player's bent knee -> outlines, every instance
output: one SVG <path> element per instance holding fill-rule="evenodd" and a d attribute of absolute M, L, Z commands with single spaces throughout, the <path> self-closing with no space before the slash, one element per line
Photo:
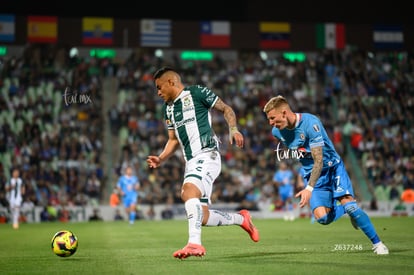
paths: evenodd
<path fill-rule="evenodd" d="M 328 214 L 325 215 L 316 220 L 319 224 L 323 225 L 327 225 L 331 223 L 333 221 L 332 214 L 331 216 L 329 212 Z"/>

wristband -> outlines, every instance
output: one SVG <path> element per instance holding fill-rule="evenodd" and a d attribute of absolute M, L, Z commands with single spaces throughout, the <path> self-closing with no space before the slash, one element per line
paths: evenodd
<path fill-rule="evenodd" d="M 232 126 L 234 127 L 230 127 L 229 130 L 229 137 L 231 143 L 231 139 L 232 140 L 235 133 L 240 133 L 237 127 L 238 126 Z"/>
<path fill-rule="evenodd" d="M 238 132 L 238 128 L 235 126 L 231 127 L 230 126 L 230 131 L 231 133 Z"/>
<path fill-rule="evenodd" d="M 311 192 L 312 192 L 314 188 L 312 186 L 308 185 L 307 185 L 305 189 Z"/>

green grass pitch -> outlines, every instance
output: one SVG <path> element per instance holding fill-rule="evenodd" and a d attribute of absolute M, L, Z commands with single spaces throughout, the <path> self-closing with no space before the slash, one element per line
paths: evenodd
<path fill-rule="evenodd" d="M 203 258 L 191 257 L 184 260 L 179 260 L 172 257 L 172 253 L 187 243 L 187 222 L 183 220 L 155 221 L 138 221 L 132 226 L 125 221 L 119 222 L 104 222 L 44 223 L 22 224 L 18 230 L 14 230 L 10 224 L 0 224 L 0 274 L 113 274 L 117 275 L 130 274 L 215 274 L 350 274 L 414 274 L 414 217 L 372 218 L 378 233 L 390 250 L 390 255 L 375 255 L 371 249 L 371 243 L 360 230 L 355 230 L 351 225 L 348 217 L 344 217 L 328 226 L 311 223 L 309 219 L 300 219 L 293 221 L 285 221 L 281 219 L 253 219 L 261 234 L 261 240 L 257 243 L 252 242 L 246 233 L 237 226 L 203 227 L 202 241 L 208 253 Z M 77 236 L 79 241 L 78 251 L 72 256 L 65 259 L 52 254 L 50 241 L 55 232 L 64 229 L 72 230 Z"/>

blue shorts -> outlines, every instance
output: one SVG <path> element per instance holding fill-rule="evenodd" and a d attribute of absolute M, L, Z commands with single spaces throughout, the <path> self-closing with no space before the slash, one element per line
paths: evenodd
<path fill-rule="evenodd" d="M 337 202 L 337 199 L 345 195 L 350 195 L 354 197 L 354 193 L 351 181 L 345 167 L 344 163 L 342 161 L 334 166 L 328 169 L 323 170 L 320 177 L 315 186 L 310 201 L 310 207 L 312 211 L 316 208 L 320 206 L 324 206 L 332 209 Z"/>
<path fill-rule="evenodd" d="M 136 206 L 137 201 L 137 197 L 136 195 L 134 196 L 127 196 L 123 197 L 123 203 L 126 208 L 129 208 L 130 206 L 135 204 Z"/>
<path fill-rule="evenodd" d="M 284 185 L 280 185 L 278 189 L 280 198 L 284 202 L 288 200 L 288 199 L 293 197 L 294 189 L 292 184 L 282 184 Z"/>

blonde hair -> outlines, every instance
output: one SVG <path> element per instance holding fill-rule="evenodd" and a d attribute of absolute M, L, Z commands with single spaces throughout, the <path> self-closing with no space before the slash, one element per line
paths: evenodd
<path fill-rule="evenodd" d="M 289 106 L 289 105 L 285 97 L 279 95 L 270 99 L 265 105 L 263 109 L 263 112 L 268 113 L 270 110 L 280 108 L 278 107 L 285 106 L 283 105 Z"/>

